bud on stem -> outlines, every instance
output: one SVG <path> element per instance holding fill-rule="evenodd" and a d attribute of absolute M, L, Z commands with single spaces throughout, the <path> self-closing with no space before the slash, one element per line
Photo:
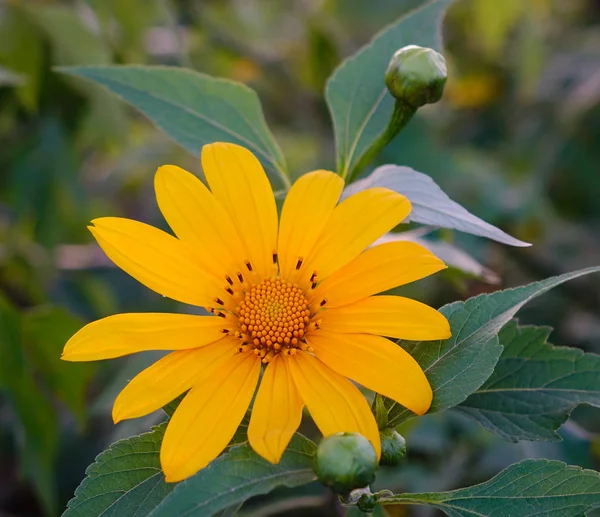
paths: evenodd
<path fill-rule="evenodd" d="M 337 433 L 323 439 L 318 448 L 315 457 L 314 471 L 321 482 L 339 494 L 349 494 L 353 489 L 367 487 L 374 479 L 378 464 L 376 453 L 371 443 L 364 437 L 357 433 Z"/>
<path fill-rule="evenodd" d="M 438 102 L 442 97 L 447 77 L 447 70 L 444 57 L 432 49 L 410 45 L 397 51 L 392 58 L 385 75 L 386 86 L 391 94 L 397 101 L 405 103 L 417 109 L 423 105 Z"/>
<path fill-rule="evenodd" d="M 406 455 L 406 442 L 403 436 L 401 436 L 398 432 L 391 428 L 387 428 L 380 432 L 382 451 L 380 462 L 381 465 L 395 466 L 399 465 Z"/>
<path fill-rule="evenodd" d="M 351 183 L 358 175 L 408 123 L 420 107 L 426 104 L 435 103 L 441 99 L 447 78 L 447 71 L 444 57 L 432 49 L 410 45 L 400 49 L 393 55 L 385 75 L 385 82 L 389 92 L 396 100 L 390 120 L 385 130 L 381 135 L 362 156 L 347 176 L 347 183 Z"/>

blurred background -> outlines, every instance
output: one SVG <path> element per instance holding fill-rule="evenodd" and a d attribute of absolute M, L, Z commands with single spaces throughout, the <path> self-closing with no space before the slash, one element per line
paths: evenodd
<path fill-rule="evenodd" d="M 50 517 L 60 514 L 96 455 L 117 439 L 145 431 L 165 417 L 160 413 L 114 426 L 110 417 L 111 403 L 126 381 L 158 357 L 152 353 L 92 364 L 61 363 L 59 356 L 65 341 L 85 322 L 119 312 L 190 310 L 149 291 L 111 266 L 85 227 L 93 217 L 113 215 L 138 219 L 165 228 L 153 195 L 153 174 L 159 165 L 172 162 L 200 174 L 199 163 L 121 101 L 93 85 L 59 73 L 56 67 L 81 64 L 161 64 L 181 66 L 243 82 L 258 91 L 269 123 L 296 176 L 313 168 L 334 168 L 332 131 L 323 95 L 324 83 L 336 65 L 404 11 L 395 0 L 226 0 L 138 0 L 4 1 L 0 3 L 0 517 Z M 450 196 L 479 217 L 534 245 L 532 249 L 511 248 L 477 238 L 442 231 L 427 236 L 452 255 L 455 267 L 402 291 L 439 308 L 444 303 L 600 263 L 600 0 L 456 0 L 444 22 L 445 50 L 450 76 L 443 102 L 420 111 L 409 127 L 388 146 L 378 161 L 408 165 L 433 177 Z M 403 429 L 409 445 L 409 461 L 400 469 L 381 470 L 375 487 L 409 491 L 441 491 L 483 481 L 507 465 L 526 457 L 549 457 L 592 468 L 600 468 L 600 422 L 597 411 L 581 406 L 561 432 L 564 442 L 507 444 L 452 411 L 408 422 Z M 600 352 L 600 278 L 593 276 L 550 293 L 521 312 L 520 321 L 554 326 L 552 343 Z M 345 515 L 333 497 L 317 485 L 297 491 L 284 490 L 246 504 L 243 515 Z M 436 513 L 424 508 L 390 508 L 390 516 L 428 516 Z M 303 431 L 316 434 L 308 422 Z"/>

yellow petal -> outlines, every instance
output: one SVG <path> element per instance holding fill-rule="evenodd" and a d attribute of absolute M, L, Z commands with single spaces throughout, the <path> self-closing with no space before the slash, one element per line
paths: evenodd
<path fill-rule="evenodd" d="M 333 370 L 372 390 L 396 401 L 419 415 L 424 413 L 429 409 L 432 399 L 432 392 L 429 382 L 418 363 L 403 348 L 383 337 L 365 334 L 341 334 L 322 330 L 313 334 L 308 341 L 317 357 Z"/>
<path fill-rule="evenodd" d="M 167 165 L 159 168 L 155 176 L 155 188 L 158 205 L 169 225 L 179 238 L 193 246 L 201 265 L 208 269 L 222 281 L 226 275 L 234 275 L 245 267 L 243 260 L 248 254 L 229 216 L 205 185 L 194 175 L 176 166 Z"/>
<path fill-rule="evenodd" d="M 325 310 L 319 313 L 322 329 L 334 332 L 349 333 L 362 333 L 375 334 L 402 339 L 415 340 L 432 340 L 449 338 L 451 334 L 448 321 L 440 312 L 418 301 L 398 296 L 374 296 L 341 307 Z"/>
<path fill-rule="evenodd" d="M 411 207 L 410 202 L 403 196 L 393 191 L 383 188 L 371 188 L 352 195 L 336 207 L 303 268 L 303 287 L 307 288 L 307 279 L 316 271 L 318 280 L 323 280 L 336 270 L 344 266 L 357 256 L 377 239 L 389 231 L 402 221 L 410 213 Z"/>
<path fill-rule="evenodd" d="M 295 276 L 298 261 L 307 259 L 311 251 L 333 212 L 343 189 L 344 183 L 340 176 L 332 172 L 319 170 L 301 176 L 293 185 L 287 195 L 283 206 L 280 224 L 278 249 L 280 273 L 283 278 L 292 281 Z"/>
<path fill-rule="evenodd" d="M 257 453 L 271 463 L 278 463 L 290 440 L 300 424 L 302 413 L 303 404 L 289 371 L 288 365 L 280 356 L 276 356 L 268 365 L 262 378 L 258 393 L 253 406 L 248 432 L 248 438 L 251 446 Z"/>
<path fill-rule="evenodd" d="M 141 283 L 162 295 L 184 303 L 201 306 L 213 306 L 214 297 L 221 294 L 222 287 L 214 278 L 199 267 L 197 259 L 189 246 L 163 231 L 143 223 L 123 218 L 106 217 L 93 220 L 89 228 L 103 250 L 114 263 Z"/>
<path fill-rule="evenodd" d="M 378 293 L 421 279 L 445 268 L 445 264 L 428 250 L 419 244 L 406 241 L 386 243 L 367 249 L 356 258 L 320 283 L 310 297 L 310 302 L 318 302 L 327 298 L 327 307 L 335 307 L 348 304 Z"/>
<path fill-rule="evenodd" d="M 161 464 L 167 482 L 175 482 L 185 479 L 206 466 L 221 453 L 230 441 L 238 427 L 248 407 L 254 393 L 260 372 L 260 359 L 252 353 L 242 353 L 236 355 L 219 368 L 208 378 L 193 387 L 180 404 L 170 421 L 163 440 L 160 453 Z"/>
<path fill-rule="evenodd" d="M 112 415 L 115 423 L 124 419 L 140 417 L 150 413 L 164 406 L 196 384 L 200 383 L 225 363 L 233 358 L 239 347 L 239 340 L 231 337 L 225 337 L 219 341 L 200 348 L 189 350 L 181 350 L 170 353 L 134 377 L 120 393 L 114 403 Z"/>
<path fill-rule="evenodd" d="M 263 278 L 271 276 L 276 270 L 272 257 L 276 253 L 278 224 L 276 205 L 271 185 L 258 159 L 248 150 L 238 145 L 227 143 L 215 143 L 203 146 L 201 157 L 204 174 L 215 197 L 230 216 L 250 256 L 244 258 L 249 260 L 252 268 Z"/>
<path fill-rule="evenodd" d="M 302 399 L 306 405 L 312 417 L 324 436 L 328 436 L 340 432 L 356 432 L 362 434 L 371 442 L 379 458 L 381 453 L 381 446 L 379 432 L 373 415 L 365 398 L 360 392 L 349 380 L 330 369 L 318 359 L 307 353 L 303 352 L 292 356 L 282 355 L 284 360 L 288 362 L 292 376 Z"/>
<path fill-rule="evenodd" d="M 62 359 L 70 361 L 88 361 L 112 358 L 148 350 L 180 350 L 200 347 L 223 338 L 224 319 L 216 316 L 204 316 L 158 313 L 132 313 L 114 315 L 89 323 L 69 339 L 63 351 Z"/>

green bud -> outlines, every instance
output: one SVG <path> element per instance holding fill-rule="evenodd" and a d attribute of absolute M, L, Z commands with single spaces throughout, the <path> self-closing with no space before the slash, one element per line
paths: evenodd
<path fill-rule="evenodd" d="M 380 432 L 382 451 L 380 463 L 381 465 L 396 466 L 406 457 L 406 442 L 403 436 L 402 436 L 392 428 L 386 428 Z"/>
<path fill-rule="evenodd" d="M 435 103 L 441 99 L 447 78 L 447 70 L 444 57 L 433 49 L 410 45 L 400 49 L 393 55 L 385 75 L 385 83 L 390 93 L 398 100 L 406 103 L 414 108 L 418 108 L 426 104 Z"/>
<path fill-rule="evenodd" d="M 378 499 L 376 494 L 363 494 L 358 500 L 356 504 L 359 509 L 364 513 L 372 513 L 377 505 Z"/>
<path fill-rule="evenodd" d="M 338 433 L 327 437 L 322 440 L 317 450 L 314 468 L 316 475 L 322 483 L 338 493 L 348 493 L 353 489 L 365 487 L 373 482 L 378 465 L 376 452 L 370 442 L 364 437 L 357 433 Z"/>

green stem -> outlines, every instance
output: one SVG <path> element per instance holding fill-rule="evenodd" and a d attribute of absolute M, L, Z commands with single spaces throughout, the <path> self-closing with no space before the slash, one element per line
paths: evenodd
<path fill-rule="evenodd" d="M 407 124 L 418 110 L 404 101 L 396 100 L 390 120 L 386 129 L 382 134 L 360 158 L 354 167 L 348 173 L 346 179 L 347 184 L 352 183 L 362 171 Z"/>

